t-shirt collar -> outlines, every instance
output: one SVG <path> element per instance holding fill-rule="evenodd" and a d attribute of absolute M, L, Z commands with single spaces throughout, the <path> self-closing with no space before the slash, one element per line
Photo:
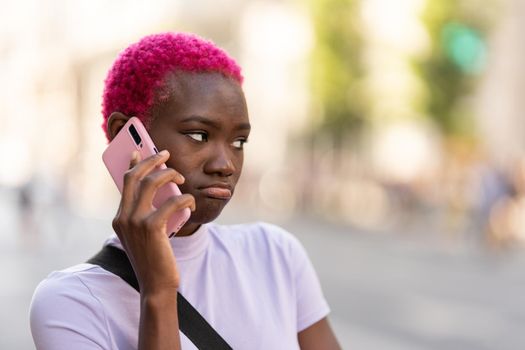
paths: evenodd
<path fill-rule="evenodd" d="M 204 252 L 208 246 L 209 242 L 209 234 L 207 225 L 201 225 L 194 233 L 188 236 L 180 236 L 180 237 L 176 235 L 170 239 L 170 242 L 175 256 L 177 260 L 186 260 L 194 258 L 198 256 Z"/>

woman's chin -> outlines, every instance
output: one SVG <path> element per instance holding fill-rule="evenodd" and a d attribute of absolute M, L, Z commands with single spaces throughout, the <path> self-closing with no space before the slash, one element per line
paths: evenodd
<path fill-rule="evenodd" d="M 198 202 L 196 205 L 196 211 L 192 212 L 190 217 L 188 220 L 189 223 L 202 224 L 208 223 L 214 220 L 219 216 L 223 209 L 226 203 L 221 204 L 213 205 L 208 204 L 199 208 Z"/>

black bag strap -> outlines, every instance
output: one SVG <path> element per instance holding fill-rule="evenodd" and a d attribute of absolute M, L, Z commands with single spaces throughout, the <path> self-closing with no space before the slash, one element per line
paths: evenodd
<path fill-rule="evenodd" d="M 179 325 L 180 329 L 193 343 L 200 350 L 214 349 L 221 350 L 233 349 L 227 343 L 213 328 L 195 308 L 179 293 L 177 293 L 177 302 Z M 106 245 L 94 256 L 86 262 L 97 265 L 110 272 L 120 277 L 136 290 L 140 293 L 139 284 L 131 264 L 125 251 L 112 246 Z"/>

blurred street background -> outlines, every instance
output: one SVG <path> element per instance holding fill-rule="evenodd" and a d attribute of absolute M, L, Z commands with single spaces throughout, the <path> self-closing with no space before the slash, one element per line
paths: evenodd
<path fill-rule="evenodd" d="M 525 349 L 525 74 L 525 0 L 221 0 L 173 0 L 135 1 L 0 0 L 0 161 L 0 308 L 0 349 L 33 349 L 27 315 L 33 289 L 49 272 L 84 261 L 94 253 L 109 234 L 119 195 L 100 158 L 107 142 L 101 129 L 101 96 L 105 74 L 120 51 L 146 34 L 167 31 L 189 31 L 212 40 L 236 58 L 242 67 L 253 132 L 246 147 L 244 172 L 234 198 L 218 221 L 232 223 L 263 220 L 282 225 L 301 239 L 315 266 L 332 310 L 331 321 L 344 349 Z"/>

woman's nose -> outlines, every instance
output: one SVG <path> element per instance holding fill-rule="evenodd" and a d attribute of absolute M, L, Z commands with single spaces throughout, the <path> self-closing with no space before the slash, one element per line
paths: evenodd
<path fill-rule="evenodd" d="M 210 147 L 210 154 L 208 160 L 205 165 L 204 171 L 209 174 L 216 174 L 222 176 L 230 176 L 234 173 L 236 169 L 231 152 L 229 145 L 227 147 L 215 145 Z"/>

